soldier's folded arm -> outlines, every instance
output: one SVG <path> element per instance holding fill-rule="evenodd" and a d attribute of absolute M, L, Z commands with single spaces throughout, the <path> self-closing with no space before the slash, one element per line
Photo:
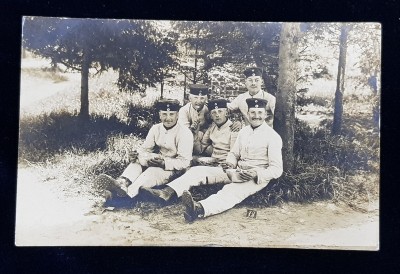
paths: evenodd
<path fill-rule="evenodd" d="M 208 146 L 209 146 L 213 143 L 212 142 L 210 138 L 210 134 L 211 130 L 210 130 L 212 126 L 210 126 L 206 131 L 202 137 L 202 138 L 200 141 L 200 142 L 195 143 L 194 150 L 196 154 L 200 154 L 204 152 Z"/>
<path fill-rule="evenodd" d="M 276 99 L 275 96 L 271 96 L 273 95 L 269 96 L 268 101 L 268 105 L 272 113 L 270 114 L 274 115 L 275 107 L 276 103 Z"/>
<path fill-rule="evenodd" d="M 236 168 L 240 157 L 240 143 L 241 135 L 239 134 L 233 138 L 235 138 L 235 141 L 230 151 L 227 156 L 226 161 L 229 164 L 233 166 L 233 168 Z"/>
<path fill-rule="evenodd" d="M 283 171 L 282 152 L 282 140 L 277 135 L 277 138 L 272 138 L 268 145 L 268 152 L 269 166 L 266 168 L 256 168 L 257 174 L 257 178 L 256 184 L 266 183 L 272 179 L 278 178 L 282 175 Z"/>
<path fill-rule="evenodd" d="M 148 166 L 147 162 L 151 159 L 160 156 L 152 151 L 156 145 L 155 140 L 155 133 L 156 127 L 152 126 L 149 131 L 146 137 L 145 141 L 142 146 L 138 151 L 138 157 L 139 163 L 143 166 Z"/>
<path fill-rule="evenodd" d="M 190 163 L 192 159 L 193 145 L 193 136 L 191 132 L 187 129 L 181 132 L 178 141 L 177 139 L 178 144 L 177 149 L 177 156 L 174 158 L 168 157 L 164 157 L 165 165 L 165 170 L 181 170 L 186 168 L 190 166 Z"/>

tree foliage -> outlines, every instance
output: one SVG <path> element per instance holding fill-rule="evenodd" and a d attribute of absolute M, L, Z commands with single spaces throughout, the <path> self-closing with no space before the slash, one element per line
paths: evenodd
<path fill-rule="evenodd" d="M 98 74 L 111 68 L 119 71 L 118 85 L 123 90 L 134 90 L 139 89 L 143 86 L 151 85 L 162 80 L 163 70 L 174 62 L 171 56 L 176 49 L 173 42 L 169 39 L 164 37 L 153 27 L 149 21 L 135 20 L 82 19 L 72 18 L 25 17 L 23 27 L 23 46 L 39 55 L 50 59 L 53 65 L 62 64 L 72 70 L 80 71 L 82 75 L 81 86 L 81 116 L 89 116 L 88 99 L 88 81 L 89 69 L 95 69 Z"/>
<path fill-rule="evenodd" d="M 278 68 L 279 36 L 281 24 L 277 23 L 241 22 L 175 22 L 174 27 L 181 32 L 181 42 L 185 48 L 189 50 L 194 60 L 193 64 L 188 66 L 184 66 L 182 72 L 192 81 L 207 81 L 207 74 L 212 68 L 222 66 L 228 63 L 234 64 L 237 68 L 239 74 L 245 66 L 255 65 L 263 68 L 265 72 L 263 76 L 266 87 L 271 93 L 275 93 L 277 84 Z"/>

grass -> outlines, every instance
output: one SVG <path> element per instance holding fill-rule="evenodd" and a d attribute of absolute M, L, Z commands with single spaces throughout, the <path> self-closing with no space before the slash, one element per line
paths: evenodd
<path fill-rule="evenodd" d="M 100 189 L 93 185 L 93 179 L 99 174 L 104 172 L 116 178 L 128 164 L 128 152 L 139 147 L 152 124 L 158 121 L 153 105 L 156 97 L 144 98 L 136 94 L 131 94 L 117 91 L 112 83 L 114 75 L 108 75 L 109 81 L 105 83 L 99 79 L 91 79 L 91 112 L 89 121 L 82 121 L 76 114 L 76 110 L 70 107 L 71 103 L 70 98 L 54 98 L 47 105 L 47 110 L 40 113 L 32 113 L 21 116 L 20 123 L 19 161 L 21 165 L 28 164 L 39 169 L 44 179 L 55 178 L 69 182 L 68 188 L 74 188 L 82 194 L 87 193 L 99 199 L 102 194 Z M 285 173 L 280 179 L 274 180 L 263 190 L 241 202 L 242 206 L 264 207 L 285 202 L 308 202 L 325 199 L 341 202 L 352 203 L 365 202 L 378 197 L 379 191 L 379 133 L 372 130 L 372 115 L 368 97 L 359 97 L 353 95 L 344 97 L 343 135 L 339 136 L 330 136 L 331 121 L 327 120 L 318 128 L 311 128 L 304 122 L 296 121 L 295 136 L 295 168 L 292 174 Z M 302 101 L 306 110 L 317 108 L 317 113 L 324 112 L 328 115 L 332 115 L 330 101 L 323 97 L 308 97 Z M 222 189 L 222 184 L 213 186 L 193 187 L 192 192 L 195 199 L 200 200 Z M 147 210 L 147 206 L 140 203 L 136 206 Z"/>
<path fill-rule="evenodd" d="M 155 116 L 154 108 L 137 105 L 131 103 L 127 106 L 128 110 L 128 117 L 122 122 L 114 113 L 110 116 L 101 116 L 96 114 L 92 114 L 89 120 L 82 120 L 80 116 L 65 111 L 46 113 L 36 116 L 29 116 L 21 117 L 20 124 L 20 128 L 19 157 L 32 162 L 39 162 L 45 159 L 52 159 L 55 155 L 64 153 L 67 151 L 80 151 L 83 153 L 87 153 L 99 150 L 105 150 L 110 137 L 116 135 L 134 135 L 140 138 L 144 138 L 152 124 Z"/>

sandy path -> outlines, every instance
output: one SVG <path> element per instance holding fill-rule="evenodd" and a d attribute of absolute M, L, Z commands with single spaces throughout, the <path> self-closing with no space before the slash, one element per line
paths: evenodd
<path fill-rule="evenodd" d="M 225 246 L 258 247 L 321 248 L 362 249 L 377 250 L 379 224 L 377 203 L 371 204 L 368 213 L 362 213 L 327 202 L 321 202 L 303 205 L 289 203 L 282 206 L 257 209 L 257 219 L 245 217 L 246 208 L 235 208 L 222 214 L 187 224 L 182 217 L 182 206 L 178 204 L 163 208 L 143 216 L 134 210 L 118 210 L 93 213 L 93 202 L 80 195 L 72 196 L 61 190 L 60 183 L 53 180 L 43 182 L 33 168 L 23 168 L 18 170 L 18 187 L 16 229 L 16 245 L 21 246 L 140 246 L 168 245 L 179 246 Z"/>

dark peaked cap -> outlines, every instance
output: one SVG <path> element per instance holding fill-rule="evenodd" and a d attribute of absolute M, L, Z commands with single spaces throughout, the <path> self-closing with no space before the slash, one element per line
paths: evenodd
<path fill-rule="evenodd" d="M 249 109 L 252 108 L 263 108 L 265 109 L 267 104 L 267 100 L 258 98 L 250 98 L 246 99 L 246 101 L 247 104 Z"/>
<path fill-rule="evenodd" d="M 208 108 L 211 112 L 212 109 L 227 108 L 227 100 L 225 99 L 213 99 L 215 100 L 210 100 L 208 103 Z"/>
<path fill-rule="evenodd" d="M 246 77 L 246 78 L 252 76 L 262 76 L 262 74 L 263 70 L 261 68 L 257 67 L 251 67 L 246 69 L 245 69 L 243 73 Z"/>
<path fill-rule="evenodd" d="M 177 111 L 180 109 L 180 105 L 178 100 L 170 99 L 162 99 L 156 103 L 156 108 L 160 111 Z"/>
<path fill-rule="evenodd" d="M 196 95 L 203 96 L 208 95 L 209 91 L 208 86 L 203 84 L 191 84 L 193 85 L 189 85 L 190 91 L 191 94 Z"/>

